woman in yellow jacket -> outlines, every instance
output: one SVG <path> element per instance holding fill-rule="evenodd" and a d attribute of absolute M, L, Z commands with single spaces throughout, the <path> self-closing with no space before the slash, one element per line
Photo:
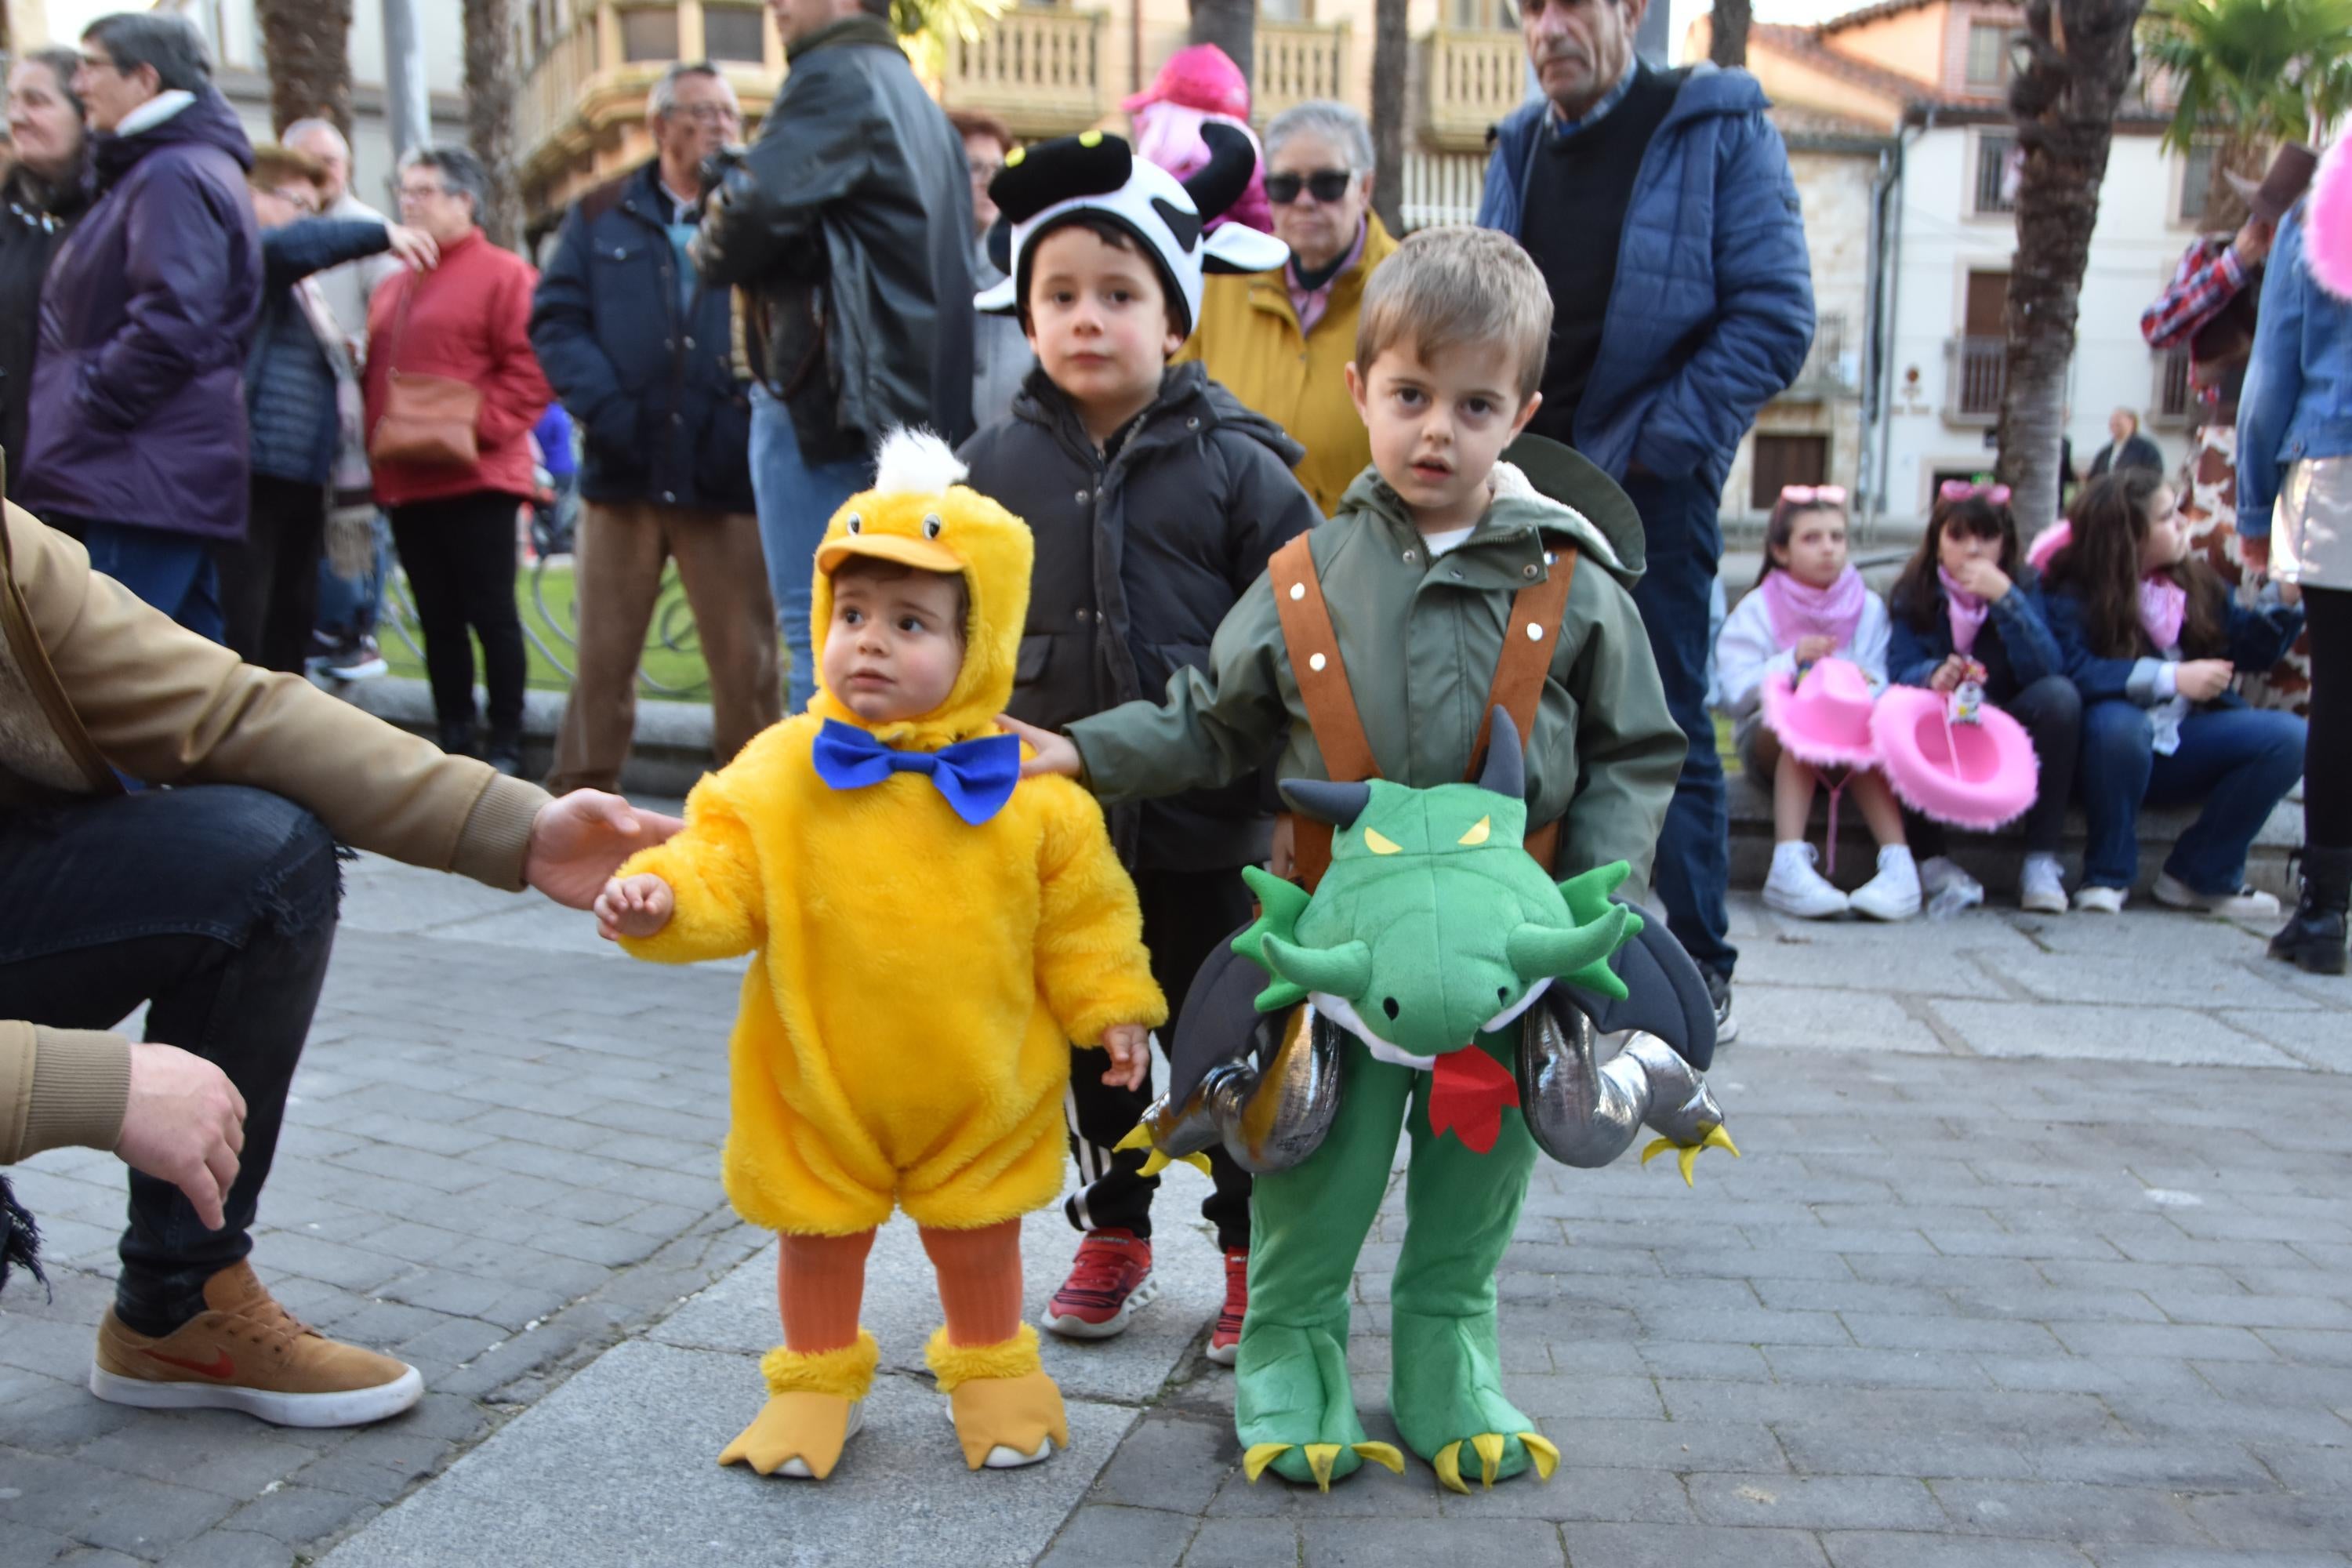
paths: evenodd
<path fill-rule="evenodd" d="M 1329 517 L 1347 487 L 1372 459 L 1367 430 L 1349 398 L 1342 371 L 1353 356 L 1364 283 L 1397 246 L 1370 207 L 1373 150 L 1369 126 L 1354 109 L 1335 101 L 1315 100 L 1276 115 L 1265 131 L 1266 185 L 1276 235 L 1291 247 L 1292 260 L 1277 270 L 1208 278 L 1198 329 L 1176 359 L 1196 359 L 1249 408 L 1276 421 L 1307 450 L 1295 472 L 1321 511 Z"/>

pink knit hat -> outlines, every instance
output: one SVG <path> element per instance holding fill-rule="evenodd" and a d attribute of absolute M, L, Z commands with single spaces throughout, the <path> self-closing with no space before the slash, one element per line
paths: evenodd
<path fill-rule="evenodd" d="M 1182 47 L 1169 58 L 1148 89 L 1122 100 L 1122 110 L 1129 114 L 1154 101 L 1165 101 L 1245 121 L 1251 113 L 1248 82 L 1232 58 L 1214 44 L 1203 43 Z"/>
<path fill-rule="evenodd" d="M 1979 707 L 1976 723 L 1946 723 L 1948 698 L 1927 688 L 1896 687 L 1885 691 L 1874 708 L 1870 725 L 1881 768 L 1902 800 L 1923 816 L 1954 826 L 1979 830 L 1995 829 L 2024 813 L 2037 799 L 2039 763 L 2028 733 L 2013 717 L 1988 705 Z"/>
<path fill-rule="evenodd" d="M 1762 718 L 1789 752 L 1801 761 L 1820 766 L 1868 767 L 1878 760 L 1871 731 L 1873 700 L 1868 679 L 1859 668 L 1847 660 L 1832 658 L 1817 661 L 1793 686 L 1789 676 L 1777 672 L 1768 677 L 1762 689 Z"/>

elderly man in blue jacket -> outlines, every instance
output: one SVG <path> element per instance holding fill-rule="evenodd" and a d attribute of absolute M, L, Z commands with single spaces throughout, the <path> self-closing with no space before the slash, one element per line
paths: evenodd
<path fill-rule="evenodd" d="M 1572 446 L 1622 482 L 1645 521 L 1648 568 L 1635 592 L 1674 715 L 1691 747 L 1660 842 L 1654 880 L 1674 932 L 1705 970 L 1717 1008 L 1719 1040 L 1733 1037 L 1728 984 L 1738 952 L 1727 940 L 1727 816 L 1725 781 L 1706 703 L 1709 605 L 1722 547 L 1717 510 L 1737 444 L 1762 405 L 1793 380 L 1810 346 L 1815 321 L 1801 214 L 1783 145 L 1754 78 L 1738 69 L 1654 70 L 1636 58 L 1633 40 L 1650 0 L 1520 0 L 1523 36 L 1542 92 L 1499 126 L 1477 222 L 1517 237 L 1545 273 L 1555 304 L 1553 336 L 1532 431 Z"/>

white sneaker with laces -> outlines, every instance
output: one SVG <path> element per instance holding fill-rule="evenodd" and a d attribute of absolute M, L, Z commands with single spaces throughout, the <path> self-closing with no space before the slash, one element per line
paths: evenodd
<path fill-rule="evenodd" d="M 1919 912 L 1922 902 L 1921 873 L 1906 846 L 1888 844 L 1879 850 L 1877 875 L 1849 896 L 1849 906 L 1856 912 L 1880 921 L 1892 921 L 1909 919 Z"/>
<path fill-rule="evenodd" d="M 2123 908 L 2126 898 L 2126 889 L 2103 886 L 2086 885 L 2078 889 L 2073 896 L 2073 909 L 2079 912 L 2118 914 Z"/>
<path fill-rule="evenodd" d="M 2066 913 L 2068 903 L 2061 864 L 2054 856 L 2037 854 L 2027 856 L 2021 878 L 2020 908 L 2027 911 L 2054 914 Z"/>
<path fill-rule="evenodd" d="M 1818 851 L 1808 842 L 1789 841 L 1776 844 L 1771 869 L 1763 889 L 1763 899 L 1769 908 L 1803 919 L 1823 919 L 1845 912 L 1850 906 L 1847 895 L 1832 885 L 1814 869 Z"/>
<path fill-rule="evenodd" d="M 2281 903 L 2273 894 L 2243 886 L 2233 893 L 2202 895 L 2168 872 L 2160 873 L 2152 889 L 2157 901 L 2173 908 L 2210 913 L 2234 919 L 2275 920 L 2281 913 Z"/>
<path fill-rule="evenodd" d="M 1948 857 L 1938 855 L 1917 864 L 1917 874 L 1923 892 L 1930 899 L 1941 897 L 1948 891 L 1958 904 L 1969 908 L 1984 902 L 1985 890 L 1979 882 Z"/>

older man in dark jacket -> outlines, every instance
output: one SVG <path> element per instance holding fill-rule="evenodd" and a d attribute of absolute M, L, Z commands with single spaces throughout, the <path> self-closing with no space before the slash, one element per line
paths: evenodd
<path fill-rule="evenodd" d="M 648 124 L 658 157 L 584 196 L 564 221 L 555 253 L 536 290 L 530 334 L 543 372 L 586 436 L 582 492 L 586 503 L 577 539 L 578 670 L 559 734 L 550 788 L 615 788 L 632 741 L 638 667 L 667 561 L 676 560 L 710 676 L 715 759 L 722 764 L 782 712 L 775 604 L 766 582 L 749 462 L 749 371 L 736 361 L 733 291 L 704 284 L 684 255 L 702 215 L 698 164 L 739 132 L 741 112 L 727 79 L 709 64 L 678 63 L 664 73 L 648 94 Z"/>
<path fill-rule="evenodd" d="M 248 433 L 241 376 L 258 314 L 264 274 L 257 227 L 244 183 L 254 154 L 237 117 L 213 85 L 201 37 L 181 18 L 151 13 L 103 16 L 83 34 L 84 62 L 75 85 L 89 113 L 97 201 L 53 261 L 45 292 L 20 502 L 84 538 L 94 565 L 191 629 L 219 641 L 224 628 L 212 552 L 215 542 L 241 538 L 247 519 Z"/>
<path fill-rule="evenodd" d="M 926 424 L 953 443 L 971 434 L 973 323 L 969 174 L 961 139 L 913 73 L 888 22 L 889 0 L 771 0 L 792 68 L 753 146 L 728 170 L 708 210 L 693 257 L 708 284 L 749 287 L 761 308 L 759 387 L 753 395 L 751 465 L 769 573 L 793 657 L 788 706 L 803 710 L 815 689 L 809 618 L 814 549 L 833 512 L 869 479 L 871 445 L 892 426 Z"/>

